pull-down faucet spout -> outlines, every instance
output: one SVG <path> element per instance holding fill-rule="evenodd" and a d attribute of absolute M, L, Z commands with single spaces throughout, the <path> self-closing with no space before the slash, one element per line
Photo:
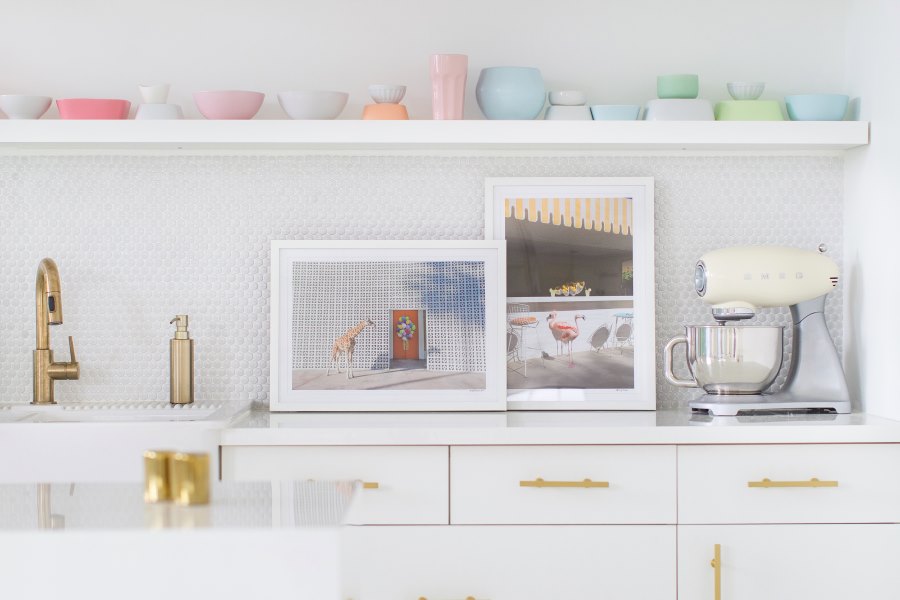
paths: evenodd
<path fill-rule="evenodd" d="M 76 360 L 73 339 L 69 336 L 71 362 L 53 362 L 53 355 L 50 346 L 49 326 L 63 324 L 62 299 L 58 268 L 52 259 L 46 257 L 39 263 L 36 280 L 36 345 L 33 355 L 33 404 L 55 404 L 53 391 L 55 379 L 77 380 L 80 374 L 79 364 Z"/>

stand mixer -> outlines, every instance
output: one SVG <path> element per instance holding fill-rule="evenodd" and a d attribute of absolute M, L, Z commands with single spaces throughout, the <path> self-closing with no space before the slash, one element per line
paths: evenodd
<path fill-rule="evenodd" d="M 671 384 L 682 387 L 701 387 L 707 394 L 689 403 L 692 410 L 706 410 L 711 414 L 733 416 L 743 411 L 761 411 L 832 410 L 837 413 L 849 413 L 851 409 L 849 394 L 841 363 L 824 321 L 824 307 L 827 294 L 838 283 L 838 267 L 831 259 L 818 252 L 788 247 L 758 246 L 726 248 L 707 253 L 696 263 L 695 289 L 704 302 L 709 305 L 718 325 L 685 327 L 687 335 L 672 338 L 665 348 L 665 376 Z M 793 323 L 792 356 L 786 381 L 778 392 L 764 393 L 777 377 L 782 365 L 783 327 L 732 324 L 754 317 L 758 309 L 789 306 Z M 694 379 L 680 379 L 673 371 L 674 347 L 685 344 L 688 367 Z"/>

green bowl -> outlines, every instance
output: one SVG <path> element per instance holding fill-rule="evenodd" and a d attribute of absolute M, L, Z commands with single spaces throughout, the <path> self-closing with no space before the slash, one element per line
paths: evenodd
<path fill-rule="evenodd" d="M 699 77 L 695 74 L 676 74 L 672 75 L 662 75 L 657 77 L 657 94 L 659 99 L 694 99 L 698 97 L 699 93 Z"/>
<path fill-rule="evenodd" d="M 721 121 L 780 121 L 784 119 L 778 102 L 771 100 L 733 100 L 718 102 L 715 107 L 715 119 Z"/>

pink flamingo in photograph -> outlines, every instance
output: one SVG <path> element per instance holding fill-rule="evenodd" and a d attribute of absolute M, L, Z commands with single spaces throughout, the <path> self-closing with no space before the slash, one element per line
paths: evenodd
<path fill-rule="evenodd" d="M 547 317 L 549 329 L 557 342 L 557 355 L 561 354 L 562 347 L 566 345 L 566 349 L 569 359 L 569 367 L 573 367 L 574 363 L 572 352 L 572 344 L 579 334 L 578 319 L 585 320 L 585 316 L 581 314 L 576 314 L 574 318 L 574 325 L 567 322 L 557 320 L 557 312 L 553 311 Z"/>

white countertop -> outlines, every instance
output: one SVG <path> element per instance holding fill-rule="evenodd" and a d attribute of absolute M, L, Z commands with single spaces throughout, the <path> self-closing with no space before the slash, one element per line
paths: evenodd
<path fill-rule="evenodd" d="M 493 445 L 544 444 L 719 444 L 746 443 L 900 443 L 900 422 L 860 413 L 844 415 L 824 414 L 794 414 L 714 417 L 683 410 L 611 412 L 548 411 L 544 412 L 448 413 L 273 413 L 252 410 L 221 432 L 221 445 L 228 446 L 269 445 Z"/>
<path fill-rule="evenodd" d="M 243 600 L 247 598 L 284 598 L 286 589 L 297 600 L 336 600 L 345 597 L 340 590 L 343 532 L 339 526 L 358 486 L 349 482 L 269 482 L 265 483 L 213 482 L 209 506 L 186 507 L 143 503 L 142 484 L 124 483 L 28 484 L 0 485 L 0 587 L 4 598 L 54 599 L 59 598 L 121 598 L 155 600 L 162 598 L 215 598 L 219 600 Z"/>

